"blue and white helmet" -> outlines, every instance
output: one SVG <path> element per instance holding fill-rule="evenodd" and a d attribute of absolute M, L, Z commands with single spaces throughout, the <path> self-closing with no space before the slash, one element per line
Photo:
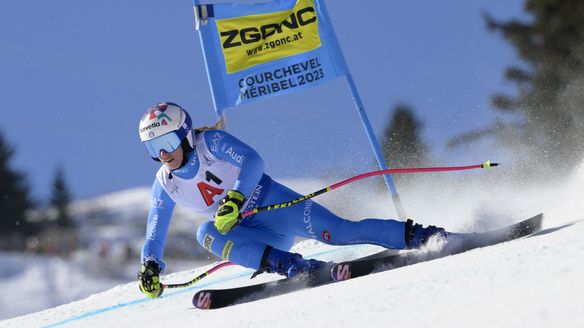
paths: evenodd
<path fill-rule="evenodd" d="M 151 107 L 145 112 L 140 121 L 139 128 L 140 139 L 145 146 L 150 156 L 154 158 L 159 158 L 161 149 L 171 153 L 180 147 L 183 140 L 187 139 L 192 149 L 194 146 L 192 131 L 192 122 L 189 114 L 181 107 L 175 103 L 165 102 Z"/>

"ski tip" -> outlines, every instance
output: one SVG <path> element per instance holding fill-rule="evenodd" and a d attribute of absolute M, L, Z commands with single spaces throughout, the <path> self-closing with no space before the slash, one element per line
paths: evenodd
<path fill-rule="evenodd" d="M 544 214 L 542 213 L 540 213 L 536 215 L 525 221 L 530 221 L 537 224 L 537 225 L 541 225 L 541 224 L 543 220 Z"/>
<path fill-rule="evenodd" d="M 530 235 L 539 231 L 542 229 L 543 213 L 538 214 L 528 219 L 519 222 L 511 226 L 511 235 L 518 235 L 514 238 Z"/>
<path fill-rule="evenodd" d="M 539 231 L 542 227 L 542 224 L 544 216 L 544 214 L 542 213 L 540 213 L 533 217 L 533 218 L 536 222 L 536 227 Z"/>

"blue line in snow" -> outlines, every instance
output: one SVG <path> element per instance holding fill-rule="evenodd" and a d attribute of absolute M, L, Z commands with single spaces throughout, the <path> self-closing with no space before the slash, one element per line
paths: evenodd
<path fill-rule="evenodd" d="M 156 301 L 156 299 L 141 298 L 137 300 L 127 302 L 103 308 L 85 312 L 75 316 L 44 326 L 45 328 L 56 327 L 90 317 L 117 310 L 125 307 L 137 305 L 145 302 Z M 164 294 L 161 298 L 167 298 L 182 294 L 197 289 L 201 289 L 219 283 L 241 278 L 249 275 L 253 273 L 253 270 L 221 279 L 199 284 L 183 289 Z M 316 257 L 318 256 L 337 252 L 346 248 L 331 249 L 333 250 L 324 251 L 313 254 L 307 257 Z"/>
<path fill-rule="evenodd" d="M 139 304 L 146 302 L 152 301 L 156 301 L 156 299 L 141 298 L 140 299 L 103 308 L 85 312 L 81 314 L 44 326 L 42 326 L 47 328 L 60 326 L 76 321 L 86 318 L 113 311 L 122 308 Z M 229 281 L 247 276 L 254 272 L 247 272 L 232 276 L 219 280 L 214 281 L 200 284 L 180 290 L 174 291 L 164 295 L 160 298 L 167 298 L 182 294 L 191 291 L 195 289 L 203 288 L 222 282 Z"/>

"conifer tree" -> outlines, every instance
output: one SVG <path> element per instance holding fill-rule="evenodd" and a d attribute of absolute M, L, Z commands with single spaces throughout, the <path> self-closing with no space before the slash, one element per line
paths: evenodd
<path fill-rule="evenodd" d="M 69 207 L 71 200 L 71 196 L 66 184 L 63 168 L 58 168 L 56 172 L 55 177 L 53 184 L 53 189 L 51 201 L 51 205 L 56 212 L 57 216 L 55 221 L 57 228 L 62 229 L 70 229 L 74 227 L 74 225 L 69 213 Z"/>
<path fill-rule="evenodd" d="M 15 234 L 19 234 L 23 236 L 33 232 L 33 226 L 26 221 L 26 214 L 31 205 L 26 184 L 24 175 L 14 170 L 10 167 L 9 162 L 14 153 L 13 149 L 7 144 L 2 134 L 0 132 L 0 236 L 7 237 Z"/>
<path fill-rule="evenodd" d="M 429 163 L 428 147 L 423 143 L 420 135 L 421 123 L 415 116 L 411 108 L 405 105 L 397 105 L 394 110 L 391 119 L 385 129 L 382 148 L 382 151 L 387 162 L 390 167 L 397 168 L 415 167 L 424 166 Z M 406 175 L 397 175 L 393 177 L 398 181 L 404 181 Z"/>
<path fill-rule="evenodd" d="M 545 170 L 545 176 L 564 172 L 579 164 L 584 156 L 584 0 L 525 0 L 525 11 L 531 17 L 521 20 L 500 21 L 486 14 L 487 25 L 493 31 L 500 33 L 510 45 L 514 47 L 522 63 L 518 65 L 507 68 L 504 76 L 517 88 L 513 95 L 501 94 L 494 96 L 492 100 L 495 110 L 502 115 L 498 121 L 480 131 L 474 131 L 452 140 L 451 145 L 465 143 L 484 136 L 497 136 L 500 144 L 508 147 L 513 153 L 518 162 L 529 166 L 529 172 L 542 166 Z M 505 113 L 513 115 L 511 120 Z M 537 161 L 538 165 L 534 166 L 533 161 Z"/>

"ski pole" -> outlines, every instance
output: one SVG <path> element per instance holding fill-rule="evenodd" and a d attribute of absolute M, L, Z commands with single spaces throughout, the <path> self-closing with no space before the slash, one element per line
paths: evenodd
<path fill-rule="evenodd" d="M 274 204 L 261 207 L 242 213 L 242 218 L 264 211 L 268 211 L 282 208 L 297 204 L 305 201 L 309 199 L 351 183 L 366 178 L 385 174 L 408 173 L 435 172 L 468 170 L 475 169 L 479 169 L 483 168 L 487 169 L 500 165 L 497 163 L 491 163 L 489 160 L 481 164 L 465 166 L 437 167 L 411 168 L 396 168 L 373 171 L 361 174 L 337 183 L 327 187 L 293 200 L 277 204 Z"/>
<path fill-rule="evenodd" d="M 187 282 L 178 284 L 162 284 L 162 290 L 166 289 L 183 288 L 191 286 L 212 273 L 224 267 L 232 265 L 235 265 L 235 263 L 229 262 L 222 262 L 203 273 L 191 280 Z"/>

